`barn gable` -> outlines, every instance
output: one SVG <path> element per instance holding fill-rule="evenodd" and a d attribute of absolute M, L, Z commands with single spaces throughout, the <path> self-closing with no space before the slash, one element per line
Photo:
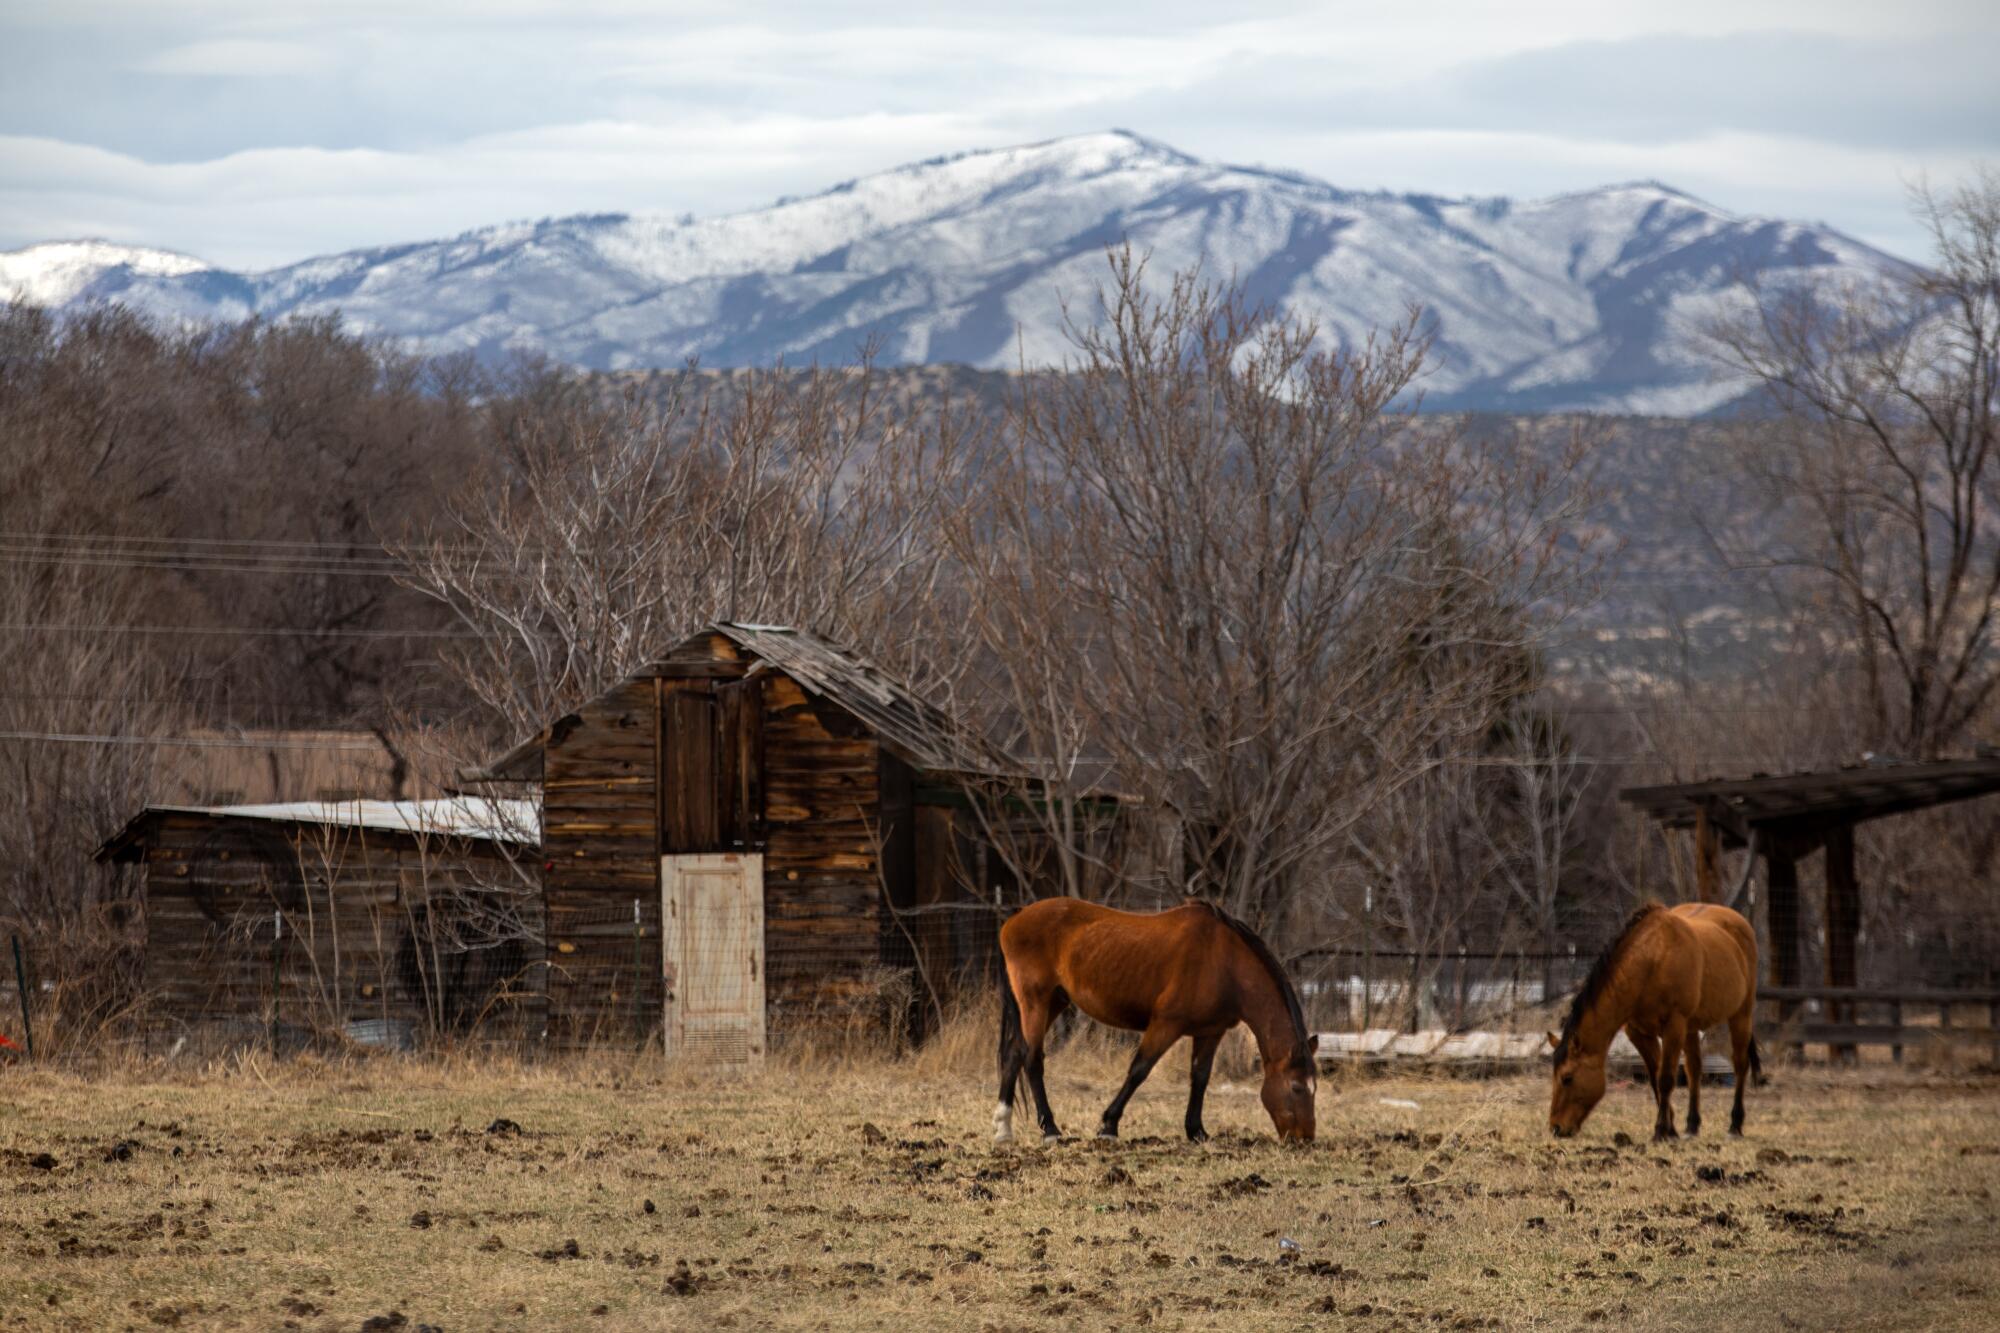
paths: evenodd
<path fill-rule="evenodd" d="M 662 857 L 758 856 L 763 882 L 763 980 L 769 1031 L 874 1018 L 886 974 L 909 971 L 918 943 L 896 911 L 960 897 L 958 841 L 949 810 L 920 810 L 920 793 L 975 775 L 1004 775 L 1011 763 L 1002 753 L 859 657 L 806 632 L 779 627 L 723 623 L 711 626 L 502 757 L 478 776 L 542 781 L 551 1030 L 559 1038 L 579 1041 L 658 1026 L 667 997 L 661 948 Z"/>

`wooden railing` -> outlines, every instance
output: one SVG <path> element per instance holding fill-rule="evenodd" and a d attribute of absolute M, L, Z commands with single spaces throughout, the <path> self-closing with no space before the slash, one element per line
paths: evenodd
<path fill-rule="evenodd" d="M 1770 1043 L 1790 1045 L 1796 1052 L 1809 1044 L 1825 1044 L 1836 1057 L 1850 1058 L 1861 1045 L 1890 1046 L 1894 1060 L 1901 1061 L 1904 1047 L 1933 1042 L 1967 1042 L 1992 1043 L 1995 1062 L 2000 1062 L 2000 989 L 1948 989 L 1805 986 L 1759 988 L 1759 999 L 1778 1006 L 1778 1021 Z M 1955 1012 L 1982 1008 L 1986 1018 L 1985 1026 L 1956 1025 Z M 1913 1011 L 1933 1011 L 1937 1017 L 1935 1025 L 1912 1023 Z"/>

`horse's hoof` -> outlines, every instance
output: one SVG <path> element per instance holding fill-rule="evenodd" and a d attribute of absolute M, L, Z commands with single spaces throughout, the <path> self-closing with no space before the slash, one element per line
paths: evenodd
<path fill-rule="evenodd" d="M 997 1143 L 1006 1143 L 1013 1141 L 1013 1135 L 1011 1129 L 1003 1129 L 995 1133 L 993 1141 Z"/>
<path fill-rule="evenodd" d="M 1118 1132 L 1114 1129 L 1100 1127 L 1096 1133 L 1096 1138 L 1103 1140 L 1111 1140 L 1115 1141 L 1118 1137 Z"/>
<path fill-rule="evenodd" d="M 1657 1128 L 1653 1140 L 1657 1142 L 1679 1139 L 1679 1135 L 1671 1126 L 1662 1128 Z"/>
<path fill-rule="evenodd" d="M 1187 1137 L 1190 1142 L 1196 1144 L 1206 1143 L 1210 1137 L 1205 1130 L 1196 1129 L 1188 1132 Z"/>
<path fill-rule="evenodd" d="M 1045 1133 L 1042 1138 L 1042 1144 L 1047 1145 L 1056 1144 L 1062 1142 L 1062 1136 L 1058 1133 Z"/>

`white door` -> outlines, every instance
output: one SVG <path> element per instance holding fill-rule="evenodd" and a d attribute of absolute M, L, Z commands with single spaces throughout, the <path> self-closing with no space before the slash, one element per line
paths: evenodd
<path fill-rule="evenodd" d="M 746 1067 L 761 1065 L 765 1048 L 764 909 L 762 856 L 755 854 L 670 855 L 662 859 L 662 948 L 665 1002 L 664 1042 L 667 1055 L 712 1065 Z"/>

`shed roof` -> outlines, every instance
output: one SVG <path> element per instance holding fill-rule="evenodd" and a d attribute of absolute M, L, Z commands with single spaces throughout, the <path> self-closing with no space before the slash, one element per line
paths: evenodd
<path fill-rule="evenodd" d="M 502 800 L 464 796 L 415 801 L 368 800 L 211 806 L 147 805 L 96 851 L 96 860 L 115 859 L 140 844 L 147 824 L 162 815 L 179 814 L 281 823 L 369 829 L 412 835 L 461 837 L 528 847 L 539 843 L 539 814 L 534 801 Z"/>
<path fill-rule="evenodd" d="M 1790 822 L 1853 823 L 2000 792 L 2000 756 L 1902 763 L 1873 763 L 1827 770 L 1623 789 L 1619 798 L 1672 829 L 1694 825 L 1698 810 L 1707 809 L 1726 837 L 1740 842 L 1752 828 Z"/>
<path fill-rule="evenodd" d="M 803 688 L 840 706 L 875 733 L 879 739 L 902 758 L 920 769 L 990 774 L 1011 773 L 1018 768 L 1003 753 L 950 716 L 862 658 L 814 634 L 789 627 L 720 622 L 710 628 L 796 680 Z"/>
<path fill-rule="evenodd" d="M 716 621 L 626 680 L 672 674 L 687 664 L 679 654 L 709 634 L 720 634 L 754 659 L 788 675 L 810 694 L 827 700 L 849 713 L 900 758 L 923 771 L 985 775 L 1019 775 L 1023 767 L 957 720 L 857 654 L 808 631 L 793 627 Z M 478 771 L 464 775 L 469 780 L 519 779 L 529 776 L 531 762 L 547 743 L 553 727 L 545 727 Z"/>

